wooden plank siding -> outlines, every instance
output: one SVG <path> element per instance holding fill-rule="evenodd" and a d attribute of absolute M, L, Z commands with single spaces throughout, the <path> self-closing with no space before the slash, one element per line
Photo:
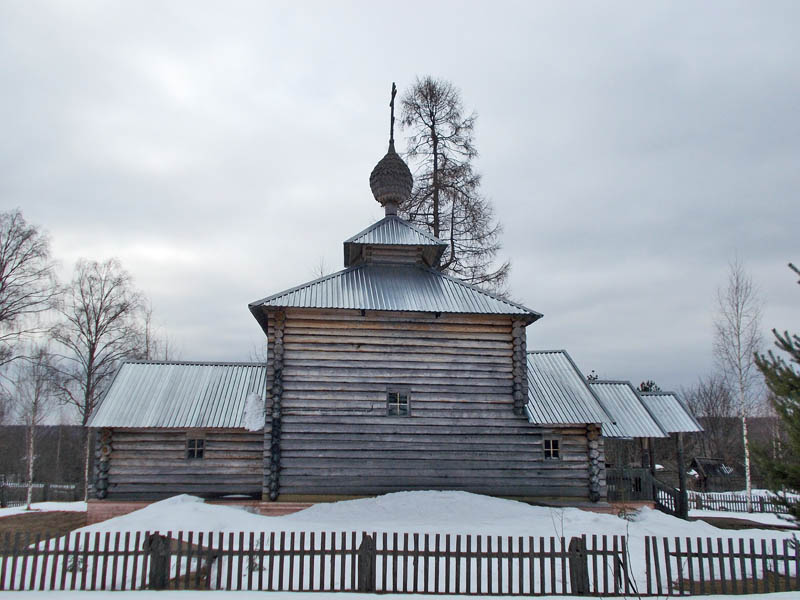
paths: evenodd
<path fill-rule="evenodd" d="M 337 310 L 287 309 L 282 338 L 283 364 L 282 374 L 280 456 L 280 500 L 336 496 L 355 496 L 416 489 L 454 489 L 501 496 L 587 500 L 589 491 L 589 461 L 585 425 L 541 428 L 514 414 L 511 316 L 375 312 Z M 410 417 L 386 417 L 386 391 L 390 386 L 406 386 L 410 391 Z M 542 439 L 551 436 L 560 439 L 562 460 L 543 460 Z M 274 320 L 269 318 L 268 391 L 273 380 Z M 264 468 L 270 463 L 270 447 L 265 445 Z M 267 415 L 271 413 L 271 392 L 267 392 Z"/>
<path fill-rule="evenodd" d="M 185 493 L 206 497 L 215 497 L 232 494 L 245 494 L 259 497 L 261 493 L 263 440 L 262 432 L 249 432 L 241 430 L 202 430 L 189 434 L 184 430 L 148 429 L 113 429 L 111 443 L 112 449 L 109 462 L 108 499 L 150 499 Z M 205 438 L 204 459 L 186 459 L 186 438 L 195 436 Z"/>

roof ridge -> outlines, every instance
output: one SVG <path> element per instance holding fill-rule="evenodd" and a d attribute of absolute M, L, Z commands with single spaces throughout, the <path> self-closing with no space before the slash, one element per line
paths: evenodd
<path fill-rule="evenodd" d="M 266 363 L 250 361 L 181 361 L 159 360 L 124 360 L 121 364 L 164 365 L 197 366 L 236 366 L 259 367 L 265 367 Z"/>

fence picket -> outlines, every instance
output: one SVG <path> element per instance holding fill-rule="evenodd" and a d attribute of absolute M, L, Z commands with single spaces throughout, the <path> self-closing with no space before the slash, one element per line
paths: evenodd
<path fill-rule="evenodd" d="M 315 532 L 311 532 L 310 535 L 309 560 L 309 591 L 315 591 L 315 567 L 316 555 Z M 272 589 L 271 575 L 272 571 L 272 552 L 273 545 L 272 541 L 275 533 L 271 533 L 270 536 L 269 575 L 269 589 Z"/>
<path fill-rule="evenodd" d="M 59 558 L 61 555 L 62 538 L 55 536 L 54 541 L 54 555 L 51 563 L 50 573 L 49 590 L 56 590 L 56 579 L 58 570 Z"/>

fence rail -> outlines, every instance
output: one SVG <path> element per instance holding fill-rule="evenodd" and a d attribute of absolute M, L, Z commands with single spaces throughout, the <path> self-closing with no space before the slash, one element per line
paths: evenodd
<path fill-rule="evenodd" d="M 715 493 L 711 492 L 689 492 L 689 503 L 691 508 L 698 509 L 716 510 L 738 512 L 747 512 L 747 499 L 745 494 L 726 492 Z M 760 496 L 753 496 L 752 501 L 752 511 L 759 513 L 770 513 L 785 514 L 789 513 L 789 507 L 776 498 Z"/>
<path fill-rule="evenodd" d="M 76 501 L 80 499 L 80 492 L 78 484 L 42 483 L 33 483 L 32 502 L 57 501 Z M 22 506 L 26 504 L 28 483 L 22 483 L 0 482 L 0 508 Z"/>
<path fill-rule="evenodd" d="M 629 549 L 636 556 L 644 556 L 645 570 L 630 565 L 627 541 L 623 536 L 537 537 L 437 534 L 330 532 L 198 533 L 94 532 L 49 539 L 46 535 L 7 534 L 0 541 L 0 590 L 82 590 L 195 589 L 289 591 L 344 591 L 477 595 L 675 595 L 800 590 L 800 552 L 792 540 L 765 541 L 700 538 L 644 538 L 645 546 Z"/>

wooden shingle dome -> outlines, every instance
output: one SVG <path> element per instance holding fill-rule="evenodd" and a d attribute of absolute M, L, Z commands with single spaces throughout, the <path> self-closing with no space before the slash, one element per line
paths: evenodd
<path fill-rule="evenodd" d="M 370 186 L 375 199 L 386 208 L 387 214 L 396 214 L 397 208 L 410 198 L 413 184 L 413 177 L 409 168 L 403 159 L 396 153 L 393 140 L 389 143 L 389 149 L 386 155 L 379 161 L 370 174 Z"/>

